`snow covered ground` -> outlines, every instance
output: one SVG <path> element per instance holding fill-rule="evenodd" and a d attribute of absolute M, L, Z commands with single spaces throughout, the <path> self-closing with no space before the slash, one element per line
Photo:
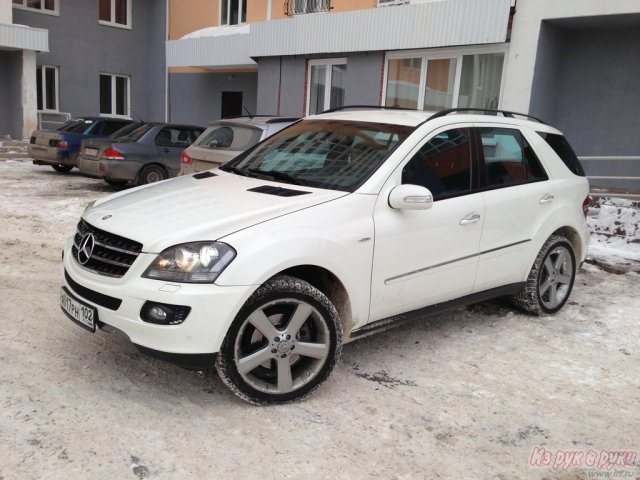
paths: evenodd
<path fill-rule="evenodd" d="M 0 162 L 0 307 L 0 479 L 207 479 L 211 478 L 480 479 L 572 479 L 605 478 L 607 467 L 530 465 L 531 455 L 538 446 L 553 452 L 640 450 L 640 328 L 640 277 L 637 273 L 611 274 L 590 263 L 581 270 L 568 305 L 555 317 L 536 318 L 524 315 L 502 302 L 486 303 L 392 330 L 347 345 L 332 377 L 308 400 L 293 405 L 257 408 L 237 400 L 213 374 L 203 376 L 142 356 L 126 341 L 106 334 L 90 334 L 69 321 L 59 309 L 60 251 L 65 238 L 72 233 L 85 204 L 112 191 L 104 182 L 21 162 Z M 608 258 L 615 247 L 625 259 L 634 252 L 638 232 L 626 227 L 624 245 L 603 232 L 594 245 L 604 253 L 593 259 Z M 616 214 L 605 204 L 589 218 L 601 226 L 615 226 L 615 218 L 638 218 L 632 206 L 615 204 Z M 615 467 L 627 478 L 640 478 L 640 466 Z"/>

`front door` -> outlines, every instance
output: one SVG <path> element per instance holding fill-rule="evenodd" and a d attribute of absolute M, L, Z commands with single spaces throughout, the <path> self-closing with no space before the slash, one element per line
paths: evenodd
<path fill-rule="evenodd" d="M 472 193 L 472 153 L 471 130 L 463 125 L 457 128 L 450 127 L 431 136 L 404 165 L 397 169 L 384 186 L 374 209 L 375 239 L 371 294 L 370 322 L 467 295 L 472 292 L 477 268 L 479 247 L 485 210 L 482 193 Z M 433 207 L 428 210 L 396 210 L 389 207 L 388 196 L 391 190 L 401 183 L 423 185 L 431 191 L 434 197 Z"/>

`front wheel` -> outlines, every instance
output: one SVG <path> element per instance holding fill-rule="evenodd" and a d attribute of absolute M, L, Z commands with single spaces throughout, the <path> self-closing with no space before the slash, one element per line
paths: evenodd
<path fill-rule="evenodd" d="M 524 288 L 513 296 L 514 304 L 522 309 L 536 315 L 553 314 L 559 311 L 567 301 L 571 292 L 574 283 L 576 271 L 576 262 L 574 250 L 572 245 L 564 236 L 552 235 L 545 243 L 538 254 L 529 275 Z"/>
<path fill-rule="evenodd" d="M 299 399 L 309 394 L 328 378 L 341 352 L 342 333 L 338 314 L 334 306 L 324 294 L 305 281 L 290 276 L 277 276 L 258 288 L 241 309 L 231 326 L 222 344 L 216 363 L 216 368 L 224 383 L 239 397 L 251 403 L 263 405 L 284 403 Z"/>
<path fill-rule="evenodd" d="M 57 172 L 62 173 L 66 173 L 72 170 L 73 166 L 69 165 L 59 164 L 54 164 L 50 166 Z"/>

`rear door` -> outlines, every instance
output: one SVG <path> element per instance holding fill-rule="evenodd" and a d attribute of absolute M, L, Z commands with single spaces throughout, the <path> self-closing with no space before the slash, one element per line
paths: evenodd
<path fill-rule="evenodd" d="M 479 157 L 478 179 L 486 207 L 485 222 L 481 240 L 477 279 L 474 290 L 481 291 L 525 280 L 534 246 L 534 239 L 546 215 L 551 211 L 554 198 L 554 187 L 535 152 L 519 128 L 497 124 L 477 125 L 477 134 Z"/>
<path fill-rule="evenodd" d="M 163 164 L 167 169 L 171 177 L 176 176 L 180 169 L 180 156 L 183 151 L 190 146 L 195 139 L 201 134 L 203 130 L 191 127 L 183 126 L 164 126 L 157 134 L 155 140 L 155 144 Z"/>

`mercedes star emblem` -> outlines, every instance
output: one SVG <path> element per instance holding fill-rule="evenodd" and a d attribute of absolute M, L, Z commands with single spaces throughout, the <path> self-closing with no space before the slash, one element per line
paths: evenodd
<path fill-rule="evenodd" d="M 78 262 L 82 265 L 87 263 L 91 257 L 93 250 L 95 246 L 95 242 L 93 234 L 89 233 L 82 237 L 78 250 L 77 256 Z"/>

